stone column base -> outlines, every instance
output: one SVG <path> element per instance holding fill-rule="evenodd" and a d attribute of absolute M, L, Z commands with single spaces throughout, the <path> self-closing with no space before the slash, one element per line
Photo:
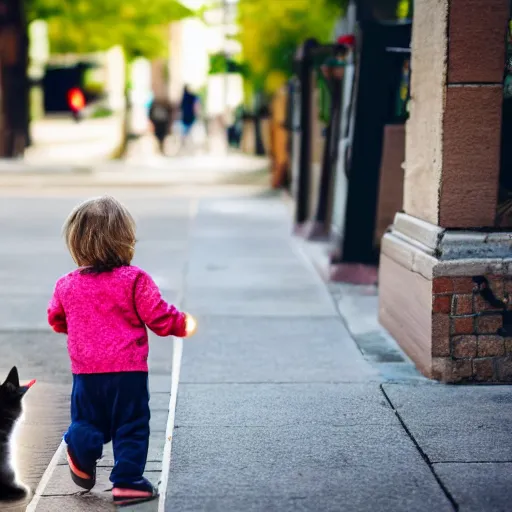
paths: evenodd
<path fill-rule="evenodd" d="M 383 237 L 379 275 L 380 299 L 379 316 L 381 322 L 396 339 L 424 375 L 445 382 L 512 382 L 512 233 L 484 233 L 465 231 L 448 231 L 405 214 L 397 214 L 391 231 Z"/>

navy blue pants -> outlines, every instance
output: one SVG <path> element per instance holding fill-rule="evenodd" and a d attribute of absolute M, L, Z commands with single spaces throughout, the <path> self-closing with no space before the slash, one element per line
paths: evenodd
<path fill-rule="evenodd" d="M 112 440 L 115 464 L 110 477 L 112 484 L 123 484 L 142 483 L 147 456 L 150 430 L 149 425 L 150 418 L 148 380 L 148 374 L 144 372 L 125 372 L 119 373 L 73 375 L 73 386 L 71 400 L 71 424 L 64 439 L 76 459 L 77 464 L 84 470 L 95 467 L 97 461 L 101 458 L 104 445 Z"/>

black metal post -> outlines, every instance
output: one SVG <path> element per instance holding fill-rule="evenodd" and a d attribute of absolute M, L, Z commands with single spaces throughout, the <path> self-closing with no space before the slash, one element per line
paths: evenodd
<path fill-rule="evenodd" d="M 309 191 L 310 177 L 311 155 L 311 71 L 309 50 L 312 44 L 305 43 L 303 49 L 303 53 L 299 76 L 300 88 L 300 134 L 299 171 L 297 191 L 295 221 L 297 225 L 301 225 L 308 219 L 309 207 Z"/>

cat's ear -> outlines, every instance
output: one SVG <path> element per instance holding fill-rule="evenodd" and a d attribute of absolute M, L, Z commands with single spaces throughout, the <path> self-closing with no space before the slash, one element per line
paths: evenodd
<path fill-rule="evenodd" d="M 6 379 L 3 384 L 4 385 L 8 383 L 10 383 L 11 384 L 17 388 L 19 387 L 19 378 L 18 371 L 16 366 L 14 366 L 9 373 Z"/>
<path fill-rule="evenodd" d="M 34 379 L 27 384 L 18 388 L 18 390 L 22 397 L 23 396 L 24 396 L 27 391 L 35 384 L 36 380 Z"/>

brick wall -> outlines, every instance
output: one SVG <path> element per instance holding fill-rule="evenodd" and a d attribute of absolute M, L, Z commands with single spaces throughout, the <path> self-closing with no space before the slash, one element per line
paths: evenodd
<path fill-rule="evenodd" d="M 453 277 L 437 277 L 432 280 L 432 378 L 448 382 L 474 381 L 501 382 L 512 382 L 512 276 L 493 276 Z"/>

